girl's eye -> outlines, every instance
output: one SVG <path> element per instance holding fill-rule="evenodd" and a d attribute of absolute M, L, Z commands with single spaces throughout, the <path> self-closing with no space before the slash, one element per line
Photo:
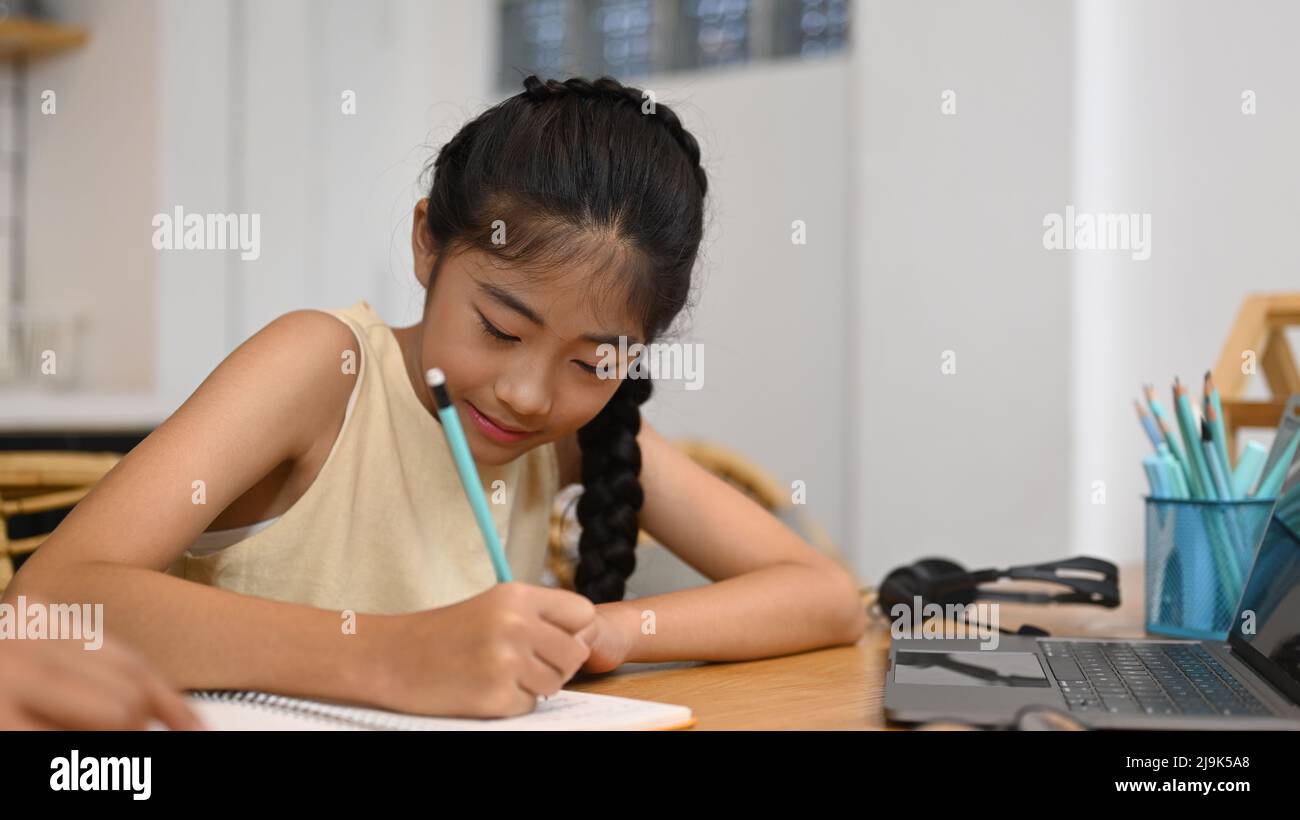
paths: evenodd
<path fill-rule="evenodd" d="M 505 333 L 492 324 L 482 313 L 477 311 L 482 329 L 486 335 L 495 340 L 505 342 L 514 342 L 521 341 L 517 338 Z"/>
<path fill-rule="evenodd" d="M 506 343 L 518 342 L 520 339 L 503 332 L 489 321 L 481 312 L 476 309 L 480 325 L 484 334 L 495 341 Z M 579 360 L 573 360 L 586 373 L 598 377 L 598 367 Z"/>

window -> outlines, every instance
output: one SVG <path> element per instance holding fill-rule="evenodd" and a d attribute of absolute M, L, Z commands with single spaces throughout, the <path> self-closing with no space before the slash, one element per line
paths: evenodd
<path fill-rule="evenodd" d="M 751 0 L 679 0 L 679 32 L 677 56 L 673 69 L 721 66 L 744 62 L 750 54 Z"/>
<path fill-rule="evenodd" d="M 777 55 L 784 56 L 792 55 L 815 59 L 846 47 L 849 17 L 848 0 L 800 0 L 779 4 L 775 28 L 774 50 Z"/>
<path fill-rule="evenodd" d="M 606 73 L 622 80 L 658 72 L 713 69 L 772 59 L 817 59 L 846 50 L 848 42 L 852 0 L 498 0 L 502 14 L 498 85 L 503 92 L 515 93 L 527 74 L 560 79 L 578 75 L 594 78 Z"/>
<path fill-rule="evenodd" d="M 656 4 L 653 0 L 601 0 L 590 5 L 589 20 L 590 53 L 594 56 L 592 75 L 609 74 L 613 76 L 649 74 L 661 60 L 657 47 Z"/>
<path fill-rule="evenodd" d="M 577 34 L 577 17 L 582 0 L 511 0 L 504 4 L 501 32 L 503 55 L 510 55 L 500 74 L 501 87 L 518 86 L 521 79 L 529 73 L 536 73 L 543 77 L 567 75 L 578 71 L 580 51 Z M 523 75 L 517 75 L 512 66 L 527 68 Z"/>

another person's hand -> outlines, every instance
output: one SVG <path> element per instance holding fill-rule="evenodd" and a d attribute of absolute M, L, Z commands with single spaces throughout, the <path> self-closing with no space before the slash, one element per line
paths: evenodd
<path fill-rule="evenodd" d="M 67 730 L 142 730 L 157 722 L 171 729 L 205 729 L 182 695 L 177 692 L 136 652 L 115 641 L 105 640 L 98 649 L 86 649 L 83 641 L 75 639 L 6 639 L 0 639 L 0 730 L 62 729 Z"/>

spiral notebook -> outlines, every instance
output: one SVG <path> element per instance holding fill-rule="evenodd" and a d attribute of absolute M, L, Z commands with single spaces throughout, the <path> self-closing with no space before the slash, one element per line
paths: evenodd
<path fill-rule="evenodd" d="M 203 690 L 190 693 L 190 702 L 202 721 L 211 729 L 233 731 L 320 731 L 325 730 L 480 731 L 651 730 L 684 729 L 696 723 L 691 710 L 684 706 L 567 690 L 539 699 L 533 712 L 514 717 L 487 719 L 422 716 L 252 691 Z"/>

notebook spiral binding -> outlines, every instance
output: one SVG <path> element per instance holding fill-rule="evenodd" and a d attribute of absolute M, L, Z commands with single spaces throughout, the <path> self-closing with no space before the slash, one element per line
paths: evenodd
<path fill-rule="evenodd" d="M 368 714 L 349 707 L 317 702 L 259 691 L 227 690 L 200 690 L 191 692 L 192 697 L 202 700 L 244 704 L 284 714 L 300 717 L 313 717 L 343 724 L 346 728 L 359 729 L 414 730 L 415 724 L 404 719 Z"/>

